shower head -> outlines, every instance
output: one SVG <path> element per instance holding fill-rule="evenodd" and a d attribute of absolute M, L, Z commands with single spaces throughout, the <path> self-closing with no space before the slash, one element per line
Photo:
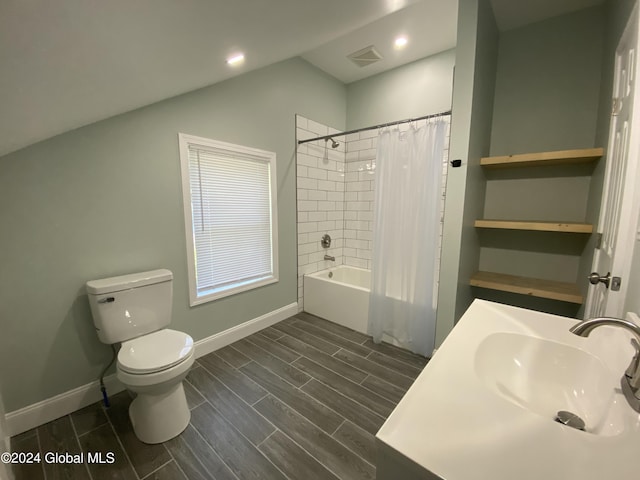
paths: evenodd
<path fill-rule="evenodd" d="M 336 148 L 339 146 L 339 142 L 336 141 L 332 138 L 327 138 L 329 139 L 325 139 L 325 142 L 331 141 L 331 147 L 335 149 Z"/>

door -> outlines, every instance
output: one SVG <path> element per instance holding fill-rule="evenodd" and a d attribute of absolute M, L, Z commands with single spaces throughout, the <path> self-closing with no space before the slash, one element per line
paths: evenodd
<path fill-rule="evenodd" d="M 626 292 L 626 285 L 629 275 L 636 223 L 633 219 L 637 219 L 637 193 L 640 188 L 637 181 L 640 131 L 640 122 L 637 118 L 633 126 L 633 114 L 640 115 L 640 95 L 634 95 L 638 58 L 638 8 L 636 4 L 616 51 L 612 112 L 604 187 L 598 226 L 598 232 L 602 234 L 600 248 L 595 251 L 592 267 L 595 276 L 589 289 L 584 317 L 589 318 L 603 315 L 620 317 L 624 315 L 623 309 Z"/>

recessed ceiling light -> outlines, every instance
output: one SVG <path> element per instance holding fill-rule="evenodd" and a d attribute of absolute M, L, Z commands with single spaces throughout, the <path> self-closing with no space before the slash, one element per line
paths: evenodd
<path fill-rule="evenodd" d="M 236 65 L 240 64 L 244 62 L 244 54 L 238 54 L 228 58 L 226 62 L 230 65 Z"/>
<path fill-rule="evenodd" d="M 399 49 L 403 48 L 407 45 L 408 41 L 407 37 L 403 36 L 401 36 L 396 38 L 394 43 L 395 47 Z"/>

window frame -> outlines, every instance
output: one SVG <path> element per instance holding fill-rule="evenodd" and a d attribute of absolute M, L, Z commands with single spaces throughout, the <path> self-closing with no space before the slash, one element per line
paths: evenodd
<path fill-rule="evenodd" d="M 274 283 L 279 282 L 278 241 L 277 193 L 276 153 L 255 148 L 187 134 L 178 133 L 181 170 L 185 230 L 189 284 L 189 300 L 192 307 Z M 251 281 L 240 282 L 224 288 L 217 289 L 205 294 L 198 294 L 198 289 L 196 271 L 196 254 L 189 161 L 189 148 L 192 144 L 223 151 L 228 154 L 249 155 L 267 163 L 269 167 L 271 228 L 271 253 L 272 271 L 270 276 Z"/>

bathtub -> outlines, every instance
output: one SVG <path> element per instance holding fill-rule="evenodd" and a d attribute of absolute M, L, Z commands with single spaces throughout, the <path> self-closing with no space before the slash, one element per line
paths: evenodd
<path fill-rule="evenodd" d="M 347 266 L 339 266 L 311 274 L 304 275 L 304 310 L 309 313 L 318 316 L 362 333 L 367 333 L 368 327 L 368 317 L 371 274 L 370 270 Z"/>

